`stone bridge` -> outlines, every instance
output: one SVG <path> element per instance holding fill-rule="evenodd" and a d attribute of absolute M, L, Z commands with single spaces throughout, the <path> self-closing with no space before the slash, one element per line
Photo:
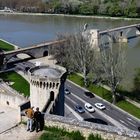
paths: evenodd
<path fill-rule="evenodd" d="M 57 48 L 57 46 L 62 44 L 64 41 L 65 40 L 60 40 L 62 41 L 55 41 L 44 43 L 38 45 L 25 48 L 22 48 L 11 51 L 5 52 L 0 52 L 0 65 L 3 66 L 1 65 L 6 65 L 11 58 L 17 56 L 19 54 L 26 54 L 30 56 L 32 58 L 39 58 L 44 56 L 48 56 L 49 52 L 49 47 L 54 46 L 56 46 Z"/>
<path fill-rule="evenodd" d="M 102 45 L 104 46 L 107 42 L 107 44 L 110 42 L 116 43 L 117 42 L 128 42 L 129 39 L 132 39 L 140 35 L 140 24 L 132 24 L 134 25 L 129 25 L 115 28 L 111 29 L 106 29 L 108 30 L 101 31 L 97 29 L 93 29 L 89 31 L 91 35 L 91 42 L 92 42 L 94 47 L 100 48 L 101 44 Z M 127 35 L 131 32 L 129 31 L 133 31 L 134 32 L 133 36 L 131 33 L 131 36 L 129 36 Z"/>

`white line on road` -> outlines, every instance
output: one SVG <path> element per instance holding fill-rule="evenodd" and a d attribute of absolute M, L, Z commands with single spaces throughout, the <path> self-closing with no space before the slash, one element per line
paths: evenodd
<path fill-rule="evenodd" d="M 95 118 L 94 116 L 87 111 L 85 109 L 85 111 L 90 117 Z M 70 99 L 68 100 L 71 100 L 74 104 L 78 104 L 72 100 L 71 99 L 71 98 L 67 96 L 66 97 Z M 77 98 L 76 95 L 75 98 Z M 72 95 L 73 95 L 73 94 L 72 93 Z"/>
<path fill-rule="evenodd" d="M 65 103 L 66 107 L 70 110 L 77 119 L 82 120 L 83 120 L 83 117 L 82 117 L 69 106 Z M 73 101 L 72 101 L 72 102 L 76 103 Z M 70 100 L 68 97 L 67 98 Z"/>
<path fill-rule="evenodd" d="M 116 126 L 120 128 L 129 129 L 127 127 L 122 124 L 118 121 L 112 118 L 101 111 L 97 109 L 95 110 L 103 117 L 110 122 Z M 83 102 L 86 103 L 86 101 L 85 101 L 76 95 L 72 93 L 73 97 L 74 96 Z"/>
<path fill-rule="evenodd" d="M 126 118 L 130 121 L 132 122 L 130 123 L 134 123 L 137 124 L 137 122 L 136 122 L 130 118 Z"/>
<path fill-rule="evenodd" d="M 128 126 L 129 125 L 122 120 L 119 121 L 126 125 Z"/>
<path fill-rule="evenodd" d="M 128 123 L 134 126 L 135 127 L 137 126 L 133 124 L 133 123 L 129 121 Z"/>
<path fill-rule="evenodd" d="M 129 120 L 133 120 L 131 118 L 127 118 Z"/>

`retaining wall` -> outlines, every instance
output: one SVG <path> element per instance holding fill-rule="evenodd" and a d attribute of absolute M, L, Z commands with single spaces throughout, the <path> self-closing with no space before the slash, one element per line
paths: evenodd
<path fill-rule="evenodd" d="M 102 138 L 110 140 L 140 140 L 140 133 L 136 131 L 121 129 L 116 127 L 105 125 L 104 125 L 93 123 L 88 122 L 84 121 L 80 121 L 70 118 L 68 118 L 60 116 L 52 115 L 48 114 L 46 115 L 45 116 L 45 125 L 48 126 L 55 126 L 59 128 L 63 128 L 69 131 L 77 131 L 77 130 L 81 132 L 85 137 L 89 137 L 87 136 L 92 133 L 95 135 L 97 134 L 101 135 Z"/>

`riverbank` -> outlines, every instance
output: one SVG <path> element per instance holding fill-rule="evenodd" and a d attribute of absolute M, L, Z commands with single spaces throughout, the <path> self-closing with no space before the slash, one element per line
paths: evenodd
<path fill-rule="evenodd" d="M 115 17 L 103 16 L 99 16 L 93 15 L 95 16 L 90 16 L 86 15 L 88 16 L 82 15 L 75 15 L 61 14 L 56 14 L 42 13 L 28 13 L 24 12 L 26 13 L 20 12 L 0 12 L 0 15 L 24 15 L 39 16 L 51 16 L 49 15 L 53 16 L 57 16 L 70 17 L 84 18 L 103 19 L 118 20 L 125 20 L 132 21 L 130 20 L 136 21 L 134 20 L 139 21 L 140 19 L 140 18 L 131 18 L 119 17 Z"/>

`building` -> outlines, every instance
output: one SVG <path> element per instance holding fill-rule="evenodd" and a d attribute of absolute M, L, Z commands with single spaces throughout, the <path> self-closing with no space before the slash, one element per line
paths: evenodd
<path fill-rule="evenodd" d="M 30 69 L 28 73 L 29 78 L 30 82 L 30 98 L 31 106 L 38 107 L 39 107 L 41 111 L 63 116 L 64 114 L 64 85 L 66 78 L 66 72 L 65 68 L 55 65 L 39 65 L 41 66 L 36 66 Z"/>

